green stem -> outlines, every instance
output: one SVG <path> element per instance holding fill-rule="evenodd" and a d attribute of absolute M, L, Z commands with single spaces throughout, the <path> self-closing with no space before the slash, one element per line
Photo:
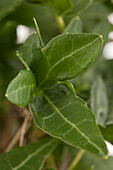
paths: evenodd
<path fill-rule="evenodd" d="M 84 150 L 80 150 L 77 155 L 68 169 L 68 170 L 72 170 L 76 167 L 78 163 L 81 159 L 83 156 L 85 152 Z"/>
<path fill-rule="evenodd" d="M 37 22 L 35 18 L 33 18 L 34 23 L 36 28 L 38 37 L 39 37 L 41 48 L 44 48 L 43 40 L 42 40 L 41 36 Z"/>
<path fill-rule="evenodd" d="M 56 16 L 57 20 L 61 33 L 63 33 L 65 29 L 65 24 L 62 16 L 57 16 L 57 18 Z"/>

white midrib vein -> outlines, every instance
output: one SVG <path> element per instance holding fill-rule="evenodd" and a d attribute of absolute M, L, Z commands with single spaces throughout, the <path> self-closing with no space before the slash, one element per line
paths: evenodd
<path fill-rule="evenodd" d="M 31 154 L 23 161 L 17 166 L 12 169 L 12 170 L 16 170 L 21 167 L 33 157 L 36 155 L 37 155 L 37 153 L 44 149 L 46 147 L 50 145 L 53 141 L 50 141 L 43 146 L 37 150 L 33 153 Z"/>
<path fill-rule="evenodd" d="M 76 125 L 71 122 L 65 117 L 64 117 L 62 113 L 60 113 L 59 109 L 53 104 L 47 96 L 43 93 L 43 95 L 48 102 L 56 111 L 63 119 L 73 127 L 86 139 L 87 139 L 88 142 L 92 145 L 98 150 L 99 150 L 99 152 L 103 155 L 104 155 L 103 151 L 93 142 L 88 138 L 90 137 L 88 137 L 80 130 L 79 129 Z"/>
<path fill-rule="evenodd" d="M 30 86 L 25 86 L 21 87 L 16 90 L 11 91 L 10 93 L 6 93 L 6 96 L 8 96 L 14 93 L 18 93 L 17 92 L 26 88 L 30 88 L 28 89 L 35 87 L 35 85 L 33 84 Z"/>

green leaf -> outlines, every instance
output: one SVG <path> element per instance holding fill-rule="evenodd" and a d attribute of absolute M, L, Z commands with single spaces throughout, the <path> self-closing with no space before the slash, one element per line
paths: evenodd
<path fill-rule="evenodd" d="M 55 80 L 59 81 L 68 80 L 73 78 L 77 76 L 87 68 L 94 60 L 96 56 L 100 50 L 102 46 L 102 38 L 100 35 L 94 34 L 62 34 L 64 35 L 60 35 L 52 39 L 42 50 L 45 55 L 48 59 L 50 63 L 50 67 L 45 80 L 43 80 L 44 83 L 47 79 L 51 80 Z"/>
<path fill-rule="evenodd" d="M 87 8 L 92 2 L 92 0 L 72 0 L 73 6 L 72 12 L 71 10 L 68 14 L 71 15 L 77 14 Z"/>
<path fill-rule="evenodd" d="M 102 21 L 104 22 L 105 21 L 106 23 L 106 20 L 109 14 L 112 13 L 113 10 L 107 6 L 105 1 L 103 2 L 100 0 L 98 1 L 94 0 L 92 4 L 82 13 L 81 14 L 80 16 L 83 24 L 85 28 L 85 32 L 92 32 L 95 27 L 98 23 Z M 109 26 L 106 24 L 104 24 L 104 27 L 103 26 L 102 31 L 100 28 L 100 32 L 101 30 L 103 33 L 103 29 L 106 33 L 106 28 Z M 105 30 L 104 28 L 105 27 Z"/>
<path fill-rule="evenodd" d="M 49 153 L 51 153 L 56 146 L 56 142 L 52 139 L 48 138 L 46 138 L 39 141 L 40 142 L 33 143 L 23 147 L 15 149 L 7 153 L 2 154 L 0 157 L 0 169 L 3 170 L 29 170 L 27 169 L 31 170 L 32 169 L 41 170 L 41 169 L 43 166 L 44 162 L 47 157 Z"/>
<path fill-rule="evenodd" d="M 98 76 L 96 80 L 94 82 L 91 89 L 91 110 L 95 113 L 97 122 L 99 125 L 104 126 L 105 124 L 106 118 L 107 120 L 108 110 L 108 101 L 106 88 L 103 80 L 101 77 L 102 76 Z"/>
<path fill-rule="evenodd" d="M 39 96 L 35 96 L 29 106 L 32 113 L 34 117 L 36 125 L 52 136 L 60 139 L 66 143 L 72 146 L 84 149 L 85 150 L 91 152 L 100 156 L 104 156 L 107 155 L 107 149 L 103 139 L 97 126 L 95 118 L 93 114 L 87 106 L 85 102 L 70 91 L 68 87 L 62 84 L 56 84 L 55 86 L 43 92 Z"/>
<path fill-rule="evenodd" d="M 109 124 L 104 127 L 100 127 L 101 132 L 104 137 L 105 140 L 113 144 L 113 124 Z"/>
<path fill-rule="evenodd" d="M 48 65 L 48 60 L 44 54 L 42 52 L 39 38 L 37 34 L 35 33 L 34 33 L 28 37 L 24 43 L 22 50 L 22 54 L 18 53 L 17 54 L 17 55 L 22 62 L 28 70 L 31 69 L 34 74 L 35 74 L 37 79 L 39 80 L 37 81 L 40 81 L 44 79 L 46 74 L 48 71 L 49 63 Z"/>
<path fill-rule="evenodd" d="M 22 70 L 15 79 L 13 79 L 9 85 L 5 95 L 8 99 L 11 102 L 20 106 L 25 106 L 31 101 L 33 96 L 36 89 L 36 81 L 34 76 L 32 72 L 31 71 L 23 70 Z"/>
<path fill-rule="evenodd" d="M 96 25 L 92 31 L 93 33 L 97 33 L 102 35 L 103 36 L 104 44 L 108 41 L 108 35 L 111 30 L 112 32 L 113 26 L 108 22 L 107 18 L 105 21 L 105 19 L 101 21 L 97 24 Z"/>
<path fill-rule="evenodd" d="M 27 0 L 30 2 L 40 2 L 40 3 L 48 5 L 52 7 L 52 9 L 53 7 L 57 15 L 61 15 L 71 10 L 73 6 L 72 2 L 70 1 L 72 0 Z"/>
<path fill-rule="evenodd" d="M 64 32 L 65 33 L 74 33 L 72 34 L 77 33 L 81 33 L 82 31 L 82 23 L 79 17 L 74 17 L 70 22 L 68 26 L 66 28 Z"/>
<path fill-rule="evenodd" d="M 19 7 L 19 5 L 21 1 L 22 0 L 9 0 L 11 1 L 7 0 L 1 0 L 0 3 L 0 20 L 4 17 L 10 12 L 14 10 L 18 5 Z"/>

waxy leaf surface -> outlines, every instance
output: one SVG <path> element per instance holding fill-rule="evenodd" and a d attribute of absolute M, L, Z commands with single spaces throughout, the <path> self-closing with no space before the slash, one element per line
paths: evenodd
<path fill-rule="evenodd" d="M 34 76 L 32 72 L 31 71 L 23 70 L 17 75 L 17 77 L 16 78 L 12 80 L 8 87 L 7 91 L 6 92 L 6 96 L 10 102 L 11 102 L 20 106 L 26 106 L 32 99 L 34 93 L 36 89 L 36 81 Z"/>
<path fill-rule="evenodd" d="M 70 91 L 68 87 L 63 84 L 57 84 L 50 89 L 46 90 L 39 95 L 40 96 L 35 96 L 29 106 L 32 113 L 34 117 L 36 125 L 52 136 L 60 139 L 66 143 L 75 147 L 81 148 L 85 150 L 93 153 L 103 157 L 107 155 L 107 150 L 106 145 L 102 136 L 97 126 L 94 114 L 93 114 L 84 101 L 75 95 Z"/>
<path fill-rule="evenodd" d="M 51 153 L 56 146 L 56 144 L 55 140 L 48 138 L 44 138 L 46 139 L 43 139 L 38 142 L 30 144 L 20 148 L 15 149 L 7 153 L 1 155 L 0 158 L 0 170 L 30 170 L 32 169 L 41 170 L 41 169 L 43 166 L 44 162 L 47 157 L 49 153 Z"/>
<path fill-rule="evenodd" d="M 102 46 L 102 39 L 100 35 L 96 34 L 62 34 L 64 35 L 60 35 L 52 39 L 42 50 L 45 55 L 48 58 L 49 62 L 49 71 L 47 72 L 46 79 L 42 81 L 44 81 L 48 79 L 51 80 L 55 80 L 59 81 L 72 79 L 73 78 L 77 76 L 87 68 L 94 60 L 96 56 L 100 50 Z"/>

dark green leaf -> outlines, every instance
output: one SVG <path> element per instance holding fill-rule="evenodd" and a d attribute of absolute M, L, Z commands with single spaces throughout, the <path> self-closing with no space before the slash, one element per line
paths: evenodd
<path fill-rule="evenodd" d="M 101 156 L 106 156 L 107 154 L 107 149 L 103 139 L 98 128 L 96 124 L 95 118 L 93 114 L 87 106 L 85 102 L 70 91 L 69 88 L 62 84 L 58 84 L 53 87 L 43 92 L 39 96 L 35 96 L 29 106 L 32 113 L 34 117 L 36 125 L 52 136 L 60 139 L 70 145 L 81 148 L 85 150 Z"/>
<path fill-rule="evenodd" d="M 47 157 L 49 153 L 51 153 L 56 146 L 56 142 L 53 140 L 49 138 L 46 138 L 39 141 L 40 142 L 33 143 L 23 147 L 15 149 L 7 153 L 1 155 L 0 158 L 0 169 L 3 170 L 30 170 L 32 169 L 41 170 L 41 169 L 43 166 L 44 162 Z"/>
<path fill-rule="evenodd" d="M 92 0 L 72 0 L 73 6 L 72 12 L 71 10 L 68 14 L 72 14 L 70 15 L 76 14 L 82 11 L 88 7 L 92 2 Z"/>
<path fill-rule="evenodd" d="M 102 133 L 102 135 L 103 135 L 105 140 L 113 144 L 113 124 L 109 124 L 104 127 L 100 127 L 100 129 Z"/>
<path fill-rule="evenodd" d="M 13 79 L 9 85 L 7 90 L 6 92 L 6 96 L 8 99 L 10 101 L 15 104 L 19 105 L 20 106 L 25 106 L 31 101 L 33 96 L 36 89 L 36 81 L 34 76 L 32 72 L 26 70 L 22 70 L 15 79 Z"/>
<path fill-rule="evenodd" d="M 25 42 L 22 49 L 22 54 L 17 53 L 18 56 L 22 62 L 26 67 L 27 69 L 31 69 L 34 74 L 35 74 L 37 79 L 39 80 L 37 81 L 40 81 L 44 79 L 46 74 L 48 70 L 48 68 L 49 66 L 47 57 L 43 54 L 41 49 L 40 42 L 38 35 L 35 33 L 31 35 L 30 35 Z"/>
<path fill-rule="evenodd" d="M 60 35 L 54 38 L 42 49 L 44 51 L 43 52 L 48 59 L 50 63 L 50 67 L 45 80 L 43 80 L 44 83 L 46 79 L 52 80 L 61 80 L 59 81 L 71 79 L 75 77 L 85 70 L 94 60 L 96 56 L 100 50 L 102 46 L 102 37 L 96 34 L 62 34 L 64 35 Z"/>
<path fill-rule="evenodd" d="M 81 33 L 82 31 L 82 23 L 79 17 L 74 17 L 70 22 L 68 26 L 66 28 L 64 32 L 65 33 Z"/>
<path fill-rule="evenodd" d="M 108 101 L 106 88 L 103 80 L 101 77 L 102 76 L 98 76 L 96 80 L 94 82 L 91 89 L 91 110 L 95 113 L 97 122 L 99 125 L 104 126 L 105 124 L 106 118 L 107 120 L 108 110 Z"/>

